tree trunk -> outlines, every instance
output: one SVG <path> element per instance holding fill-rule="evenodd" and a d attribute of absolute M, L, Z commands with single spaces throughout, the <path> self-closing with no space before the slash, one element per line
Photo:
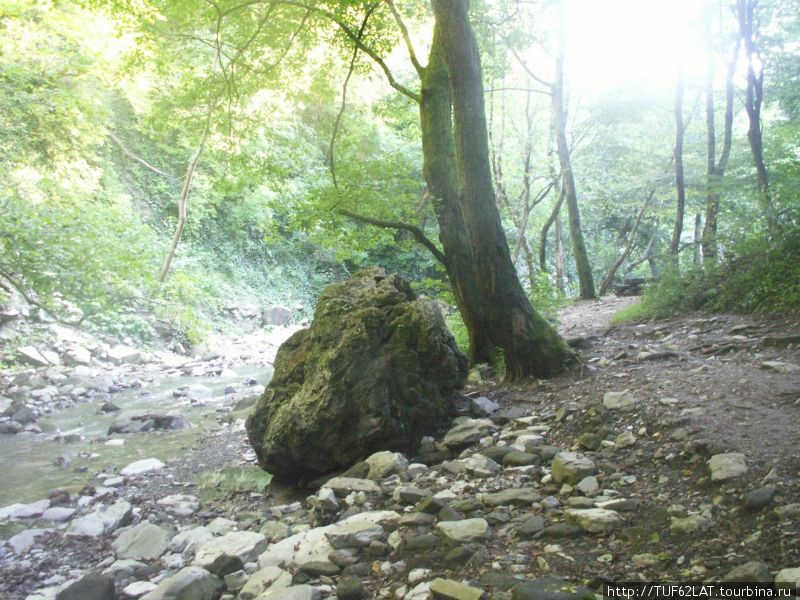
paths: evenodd
<path fill-rule="evenodd" d="M 186 208 L 190 186 L 194 175 L 195 169 L 203 151 L 205 144 L 210 122 L 210 117 L 207 121 L 198 146 L 193 156 L 188 165 L 179 198 L 178 207 L 178 220 L 169 251 L 166 255 L 159 273 L 158 282 L 163 283 L 166 279 L 186 222 L 187 213 Z"/>
<path fill-rule="evenodd" d="M 556 212 L 555 225 L 555 253 L 556 275 L 556 285 L 560 296 L 562 297 L 566 296 L 566 292 L 564 282 L 564 258 L 563 235 L 563 226 L 558 212 Z"/>
<path fill-rule="evenodd" d="M 648 194 L 644 203 L 636 215 L 633 226 L 625 247 L 623 251 L 612 266 L 602 284 L 598 295 L 602 296 L 606 294 L 619 268 L 629 256 L 632 250 L 637 237 L 640 224 L 650 202 L 655 193 L 654 187 Z"/>
<path fill-rule="evenodd" d="M 561 31 L 559 38 L 559 45 L 556 60 L 555 76 L 551 91 L 556 144 L 562 174 L 563 186 L 568 212 L 569 227 L 580 290 L 580 299 L 594 299 L 596 295 L 592 273 L 583 237 L 575 182 L 571 164 L 570 151 L 566 135 L 566 121 L 564 91 L 564 64 L 565 42 L 563 5 L 560 4 Z"/>
<path fill-rule="evenodd" d="M 461 0 L 433 0 L 434 14 L 452 90 L 455 149 L 460 205 L 480 285 L 480 298 L 469 297 L 468 301 L 480 302 L 488 321 L 488 334 L 496 346 L 502 350 L 508 381 L 530 376 L 544 377 L 560 373 L 572 356 L 571 351 L 548 323 L 533 310 L 522 288 L 511 260 L 508 244 L 501 224 L 491 177 L 482 76 L 478 46 L 469 22 L 465 3 Z"/>
<path fill-rule="evenodd" d="M 469 360 L 471 365 L 492 362 L 494 347 L 490 336 L 491 324 L 487 317 L 487 308 L 481 290 L 472 250 L 459 203 L 458 182 L 451 114 L 452 110 L 450 83 L 441 48 L 441 36 L 438 24 L 434 29 L 428 64 L 422 75 L 420 111 L 423 157 L 423 171 L 439 226 L 439 236 L 446 258 L 446 269 L 458 308 L 469 334 Z"/>
<path fill-rule="evenodd" d="M 702 217 L 700 213 L 696 213 L 694 223 L 694 233 L 693 238 L 694 244 L 693 263 L 695 268 L 701 267 L 702 259 L 702 244 L 701 240 L 702 234 Z"/>
<path fill-rule="evenodd" d="M 732 145 L 734 88 L 733 81 L 741 42 L 737 40 L 734 47 L 732 57 L 727 66 L 723 142 L 719 160 L 715 165 L 716 142 L 715 127 L 713 85 L 713 69 L 710 63 L 707 78 L 706 105 L 707 142 L 707 160 L 708 187 L 706 200 L 705 223 L 702 234 L 702 244 L 703 260 L 715 265 L 717 259 L 718 247 L 717 237 L 720 194 L 717 188 L 721 181 L 727 167 Z"/>
<path fill-rule="evenodd" d="M 684 82 L 681 65 L 681 72 L 679 73 L 675 96 L 674 115 L 676 130 L 675 146 L 674 150 L 676 190 L 677 194 L 675 222 L 669 251 L 677 264 L 683 225 L 685 206 L 685 189 L 683 160 L 684 126 L 682 106 L 683 102 Z"/>
<path fill-rule="evenodd" d="M 756 0 L 737 0 L 737 15 L 741 37 L 743 42 L 747 59 L 747 69 L 745 105 L 749 123 L 747 136 L 756 169 L 760 203 L 767 221 L 768 230 L 771 237 L 776 238 L 780 235 L 780 229 L 776 215 L 770 188 L 768 174 L 764 159 L 760 112 L 763 99 L 763 86 L 764 68 L 760 67 L 757 74 L 754 62 L 761 60 L 754 41 L 754 23 Z"/>

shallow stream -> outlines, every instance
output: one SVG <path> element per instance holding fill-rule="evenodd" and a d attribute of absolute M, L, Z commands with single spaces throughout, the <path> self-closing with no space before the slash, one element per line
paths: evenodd
<path fill-rule="evenodd" d="M 122 412 L 100 413 L 101 401 L 90 401 L 44 416 L 37 423 L 44 432 L 0 436 L 0 506 L 31 502 L 47 497 L 50 491 L 60 487 L 74 493 L 94 480 L 100 486 L 102 481 L 95 478 L 94 473 L 108 470 L 102 479 L 116 475 L 110 468 L 122 469 L 131 462 L 144 458 L 157 458 L 165 462 L 191 449 L 199 435 L 217 425 L 217 417 L 227 403 L 224 394 L 225 386 L 234 385 L 246 393 L 245 381 L 252 378 L 265 386 L 272 374 L 272 367 L 246 366 L 233 369 L 234 375 L 219 377 L 190 377 L 161 374 L 137 389 L 128 389 L 114 395 L 111 401 L 121 408 Z M 150 410 L 162 413 L 174 411 L 183 414 L 192 424 L 192 428 L 175 431 L 107 435 L 110 423 L 123 412 L 133 410 Z M 193 403 L 187 397 L 174 397 L 173 391 L 180 386 L 191 386 L 199 399 Z M 81 436 L 80 441 L 66 443 L 55 439 L 58 432 L 64 436 L 75 433 Z M 106 445 L 107 439 L 120 439 L 126 441 L 123 446 Z"/>

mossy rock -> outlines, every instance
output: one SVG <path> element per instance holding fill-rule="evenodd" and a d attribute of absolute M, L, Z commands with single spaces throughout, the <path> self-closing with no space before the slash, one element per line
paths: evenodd
<path fill-rule="evenodd" d="M 452 392 L 463 385 L 466 374 L 466 359 L 459 351 L 436 306 L 428 300 L 417 298 L 406 280 L 397 275 L 388 275 L 380 268 L 361 271 L 345 283 L 329 285 L 320 296 L 312 325 L 289 338 L 277 351 L 274 376 L 247 422 L 248 436 L 262 467 L 279 478 L 305 478 L 345 468 L 379 450 L 414 452 L 422 439 L 452 414 Z"/>

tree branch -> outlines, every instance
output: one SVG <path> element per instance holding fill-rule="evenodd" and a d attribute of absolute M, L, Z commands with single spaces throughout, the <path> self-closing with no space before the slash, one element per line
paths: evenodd
<path fill-rule="evenodd" d="M 342 215 L 357 221 L 383 228 L 409 231 L 418 243 L 422 245 L 431 252 L 436 259 L 442 264 L 446 266 L 448 262 L 446 257 L 424 233 L 421 229 L 413 225 L 396 221 L 385 221 L 354 213 L 345 209 L 339 209 L 338 212 Z"/>
<path fill-rule="evenodd" d="M 389 6 L 396 22 L 401 31 L 405 43 L 409 54 L 409 57 L 415 69 L 420 77 L 423 75 L 424 69 L 418 60 L 412 44 L 408 30 L 394 4 L 393 0 L 385 0 Z"/>
<path fill-rule="evenodd" d="M 363 52 L 373 60 L 381 69 L 384 73 L 390 86 L 417 103 L 421 102 L 421 96 L 403 85 L 397 81 L 385 61 L 371 48 L 363 43 L 359 38 L 356 32 L 351 29 L 346 23 L 333 13 L 313 5 L 294 0 L 278 0 L 281 4 L 303 8 L 307 10 L 321 15 L 336 24 L 359 48 Z"/>
<path fill-rule="evenodd" d="M 159 175 L 160 175 L 166 178 L 175 180 L 176 178 L 162 171 L 149 163 L 144 159 L 135 154 L 126 148 L 122 142 L 112 131 L 108 131 L 107 134 L 110 139 L 115 143 L 123 154 L 127 157 Z"/>

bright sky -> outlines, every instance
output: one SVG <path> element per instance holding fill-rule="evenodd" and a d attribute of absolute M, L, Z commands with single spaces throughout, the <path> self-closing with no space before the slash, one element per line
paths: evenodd
<path fill-rule="evenodd" d="M 703 26 L 702 3 L 691 0 L 566 0 L 567 55 L 565 69 L 572 88 L 580 87 L 592 92 L 606 92 L 618 86 L 640 85 L 658 89 L 673 88 L 676 80 L 679 47 L 683 47 L 684 68 L 687 78 L 702 77 L 706 67 Z"/>

